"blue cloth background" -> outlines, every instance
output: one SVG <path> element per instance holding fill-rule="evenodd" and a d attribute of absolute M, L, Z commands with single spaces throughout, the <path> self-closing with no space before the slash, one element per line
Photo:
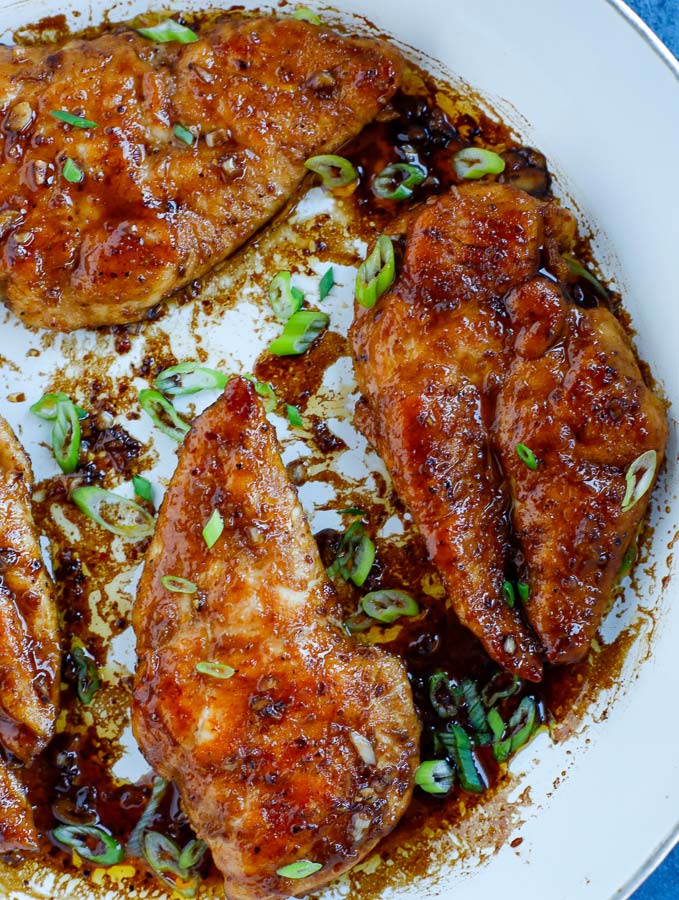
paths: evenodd
<path fill-rule="evenodd" d="M 679 0 L 626 0 L 629 4 L 650 26 L 661 38 L 670 50 L 679 58 Z M 679 845 L 663 863 L 634 894 L 631 900 L 679 900 Z M 676 816 L 679 820 L 679 808 Z"/>

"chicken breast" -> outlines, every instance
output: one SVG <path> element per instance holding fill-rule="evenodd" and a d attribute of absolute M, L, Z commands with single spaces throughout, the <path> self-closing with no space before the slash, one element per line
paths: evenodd
<path fill-rule="evenodd" d="M 56 607 L 51 583 L 44 567 L 31 509 L 32 473 L 29 459 L 8 424 L 0 417 L 0 595 L 0 743 L 24 764 L 30 762 L 49 742 L 54 732 L 59 690 L 59 680 L 61 660 Z M 0 793 L 3 810 L 0 846 L 5 835 L 10 850 L 17 843 L 24 847 L 29 840 L 32 823 L 30 810 L 13 775 L 3 763 L 0 779 Z"/>
<path fill-rule="evenodd" d="M 660 467 L 668 434 L 663 404 L 646 385 L 623 328 L 607 308 L 579 309 L 565 299 L 559 286 L 541 277 L 521 286 L 506 299 L 515 333 L 516 357 L 498 397 L 494 434 L 502 465 L 509 478 L 513 502 L 513 519 L 520 547 L 520 578 L 528 584 L 531 592 L 524 608 L 552 663 L 573 663 L 585 655 L 611 599 L 611 592 L 624 557 L 644 515 L 650 495 L 650 489 L 628 511 L 623 511 L 628 468 L 641 454 L 654 450 Z M 526 445 L 536 458 L 536 469 L 529 468 L 515 452 L 518 444 Z"/>
<path fill-rule="evenodd" d="M 399 86 L 402 65 L 397 52 L 383 41 L 348 38 L 300 20 L 267 18 L 227 19 L 202 31 L 199 40 L 188 44 L 156 43 L 126 28 L 89 40 L 73 40 L 62 46 L 0 47 L 0 283 L 10 307 L 26 324 L 63 330 L 137 321 L 171 292 L 201 276 L 235 250 L 282 208 L 301 182 L 307 158 L 334 151 L 371 121 Z M 97 125 L 79 128 L 51 116 L 53 110 L 76 114 Z"/>
<path fill-rule="evenodd" d="M 510 324 L 501 299 L 509 290 L 535 275 L 541 266 L 541 252 L 557 257 L 559 245 L 571 242 L 574 228 L 571 216 L 514 188 L 497 184 L 469 184 L 454 190 L 415 211 L 407 231 L 403 263 L 393 288 L 370 310 L 358 305 L 351 335 L 358 384 L 364 399 L 358 423 L 384 459 L 398 492 L 409 508 L 444 581 L 449 601 L 460 620 L 480 639 L 489 655 L 504 667 L 533 682 L 541 678 L 542 668 L 539 646 L 516 608 L 509 608 L 501 592 L 511 558 L 508 525 L 509 501 L 503 474 L 495 462 L 490 436 L 495 396 L 511 362 Z"/>
<path fill-rule="evenodd" d="M 142 751 L 155 770 L 178 785 L 184 809 L 198 835 L 206 841 L 224 878 L 228 900 L 280 898 L 313 890 L 357 863 L 396 823 L 409 802 L 419 750 L 419 727 L 404 667 L 399 660 L 376 647 L 353 642 L 342 629 L 338 605 L 297 498 L 280 459 L 274 434 L 250 382 L 234 377 L 221 398 L 197 419 L 181 450 L 179 462 L 160 511 L 155 535 L 149 548 L 134 610 L 139 660 L 134 689 L 133 726 Z M 177 594 L 162 584 L 164 575 L 185 577 L 197 587 Z M 203 528 L 215 515 L 224 528 L 211 549 L 203 536 Z M 303 860 L 315 864 L 306 878 L 285 877 L 285 867 Z"/>

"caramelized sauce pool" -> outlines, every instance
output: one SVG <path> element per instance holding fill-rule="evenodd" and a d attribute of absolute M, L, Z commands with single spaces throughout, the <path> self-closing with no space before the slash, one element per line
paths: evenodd
<path fill-rule="evenodd" d="M 34 765 L 22 772 L 42 835 L 44 860 L 57 871 L 74 870 L 71 855 L 52 843 L 48 835 L 59 822 L 102 823 L 125 845 L 151 795 L 150 779 L 132 785 L 119 779 L 112 770 L 121 754 L 117 733 L 112 739 L 97 726 L 107 714 L 124 721 L 131 685 L 110 668 L 108 647 L 130 624 L 130 604 L 123 591 L 101 603 L 102 589 L 142 560 L 146 543 L 125 545 L 125 566 L 111 536 L 86 523 L 78 541 L 67 541 L 55 521 L 74 484 L 92 483 L 110 487 L 143 471 L 150 452 L 121 427 L 108 424 L 113 414 L 125 408 L 129 384 L 118 383 L 116 397 L 93 381 L 91 388 L 90 418 L 84 423 L 82 464 L 74 476 L 56 478 L 37 486 L 35 508 L 38 526 L 50 539 L 65 653 L 62 680 L 62 710 L 56 739 Z M 358 168 L 362 176 L 357 190 L 343 199 L 358 235 L 371 242 L 399 213 L 459 182 L 451 161 L 456 150 L 474 143 L 504 153 L 518 147 L 509 129 L 483 111 L 474 97 L 460 95 L 412 68 L 403 89 L 377 121 L 342 151 Z M 360 596 L 370 589 L 401 588 L 417 597 L 421 614 L 386 628 L 373 628 L 369 637 L 403 658 L 407 666 L 423 728 L 422 758 L 432 758 L 435 732 L 443 727 L 429 700 L 429 676 L 440 669 L 458 682 L 467 677 L 482 686 L 497 672 L 477 641 L 447 609 L 440 582 L 419 537 L 409 532 L 401 540 L 377 540 L 377 560 L 361 592 L 339 578 L 336 583 L 346 615 L 357 612 Z M 501 708 L 506 719 L 526 692 L 534 697 L 544 721 L 556 736 L 566 733 L 570 716 L 584 712 L 596 689 L 614 683 L 627 645 L 622 640 L 575 667 L 548 671 L 542 686 L 525 686 Z M 456 789 L 444 799 L 416 791 L 411 807 L 394 834 L 379 849 L 385 860 L 427 830 L 453 827 L 506 786 L 510 776 L 485 747 L 475 757 L 487 789 L 481 796 Z M 327 332 L 305 355 L 295 358 L 261 357 L 254 370 L 258 380 L 274 383 L 277 397 L 305 412 L 330 365 L 349 353 L 346 336 Z M 371 188 L 374 176 L 392 162 L 416 163 L 427 169 L 427 177 L 405 204 L 376 198 Z M 404 512 L 397 498 L 380 482 L 374 496 L 342 494 L 346 506 L 360 506 L 366 530 L 374 537 L 394 510 Z M 288 465 L 294 481 L 302 482 L 310 462 L 321 466 L 344 445 L 321 418 L 309 415 L 311 458 Z M 91 709 L 78 700 L 77 670 L 71 653 L 76 639 L 82 642 L 101 670 L 102 684 Z M 192 836 L 174 790 L 168 791 L 152 826 L 184 845 Z M 161 347 L 146 356 L 136 373 L 150 377 L 177 360 Z M 115 329 L 116 352 L 126 354 L 143 333 L 143 325 Z M 342 532 L 325 530 L 316 536 L 326 566 L 333 561 Z M 159 883 L 140 860 L 127 859 L 138 871 L 120 892 L 135 886 L 159 888 Z M 428 863 L 420 848 L 417 854 L 399 855 L 399 866 L 415 877 Z M 601 301 L 586 280 L 577 284 L 576 302 L 593 306 Z M 46 21 L 43 36 L 61 40 L 67 36 L 63 18 Z M 380 891 L 382 883 L 379 877 L 359 883 L 363 898 Z M 207 861 L 201 872 L 209 885 L 218 886 L 220 878 Z M 336 474 L 322 471 L 318 478 L 336 484 Z M 577 249 L 581 258 L 592 261 L 585 242 Z M 41 33 L 39 28 L 23 33 L 25 40 Z M 610 297 L 613 308 L 619 309 L 618 298 Z M 79 871 L 86 875 L 92 867 L 85 864 Z M 358 519 L 347 514 L 345 525 Z"/>

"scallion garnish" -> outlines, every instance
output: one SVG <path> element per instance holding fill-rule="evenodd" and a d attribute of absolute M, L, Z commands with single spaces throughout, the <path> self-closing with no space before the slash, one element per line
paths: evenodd
<path fill-rule="evenodd" d="M 485 788 L 476 766 L 470 739 L 465 729 L 459 725 L 451 723 L 448 731 L 439 733 L 439 738 L 453 758 L 455 762 L 461 786 L 466 790 L 480 794 Z"/>
<path fill-rule="evenodd" d="M 225 374 L 214 369 L 202 366 L 199 362 L 185 362 L 166 368 L 154 379 L 154 386 L 158 391 L 171 396 L 187 395 L 199 392 L 203 390 L 223 390 L 227 383 L 228 378 Z"/>
<path fill-rule="evenodd" d="M 271 343 L 268 349 L 271 354 L 277 356 L 298 355 L 304 353 L 324 330 L 328 327 L 329 318 L 327 314 L 313 310 L 298 310 L 288 320 L 281 335 Z"/>
<path fill-rule="evenodd" d="M 335 282 L 334 277 L 334 270 L 331 265 L 321 278 L 319 285 L 319 300 L 322 302 L 328 295 L 334 286 Z"/>
<path fill-rule="evenodd" d="M 136 496 L 140 497 L 140 498 L 149 502 L 153 502 L 153 488 L 150 482 L 144 477 L 135 475 L 132 479 L 133 486 Z"/>
<path fill-rule="evenodd" d="M 62 825 L 52 830 L 52 835 L 55 841 L 75 852 L 80 858 L 99 866 L 111 866 L 121 862 L 125 855 L 123 846 L 111 835 L 98 826 L 86 825 Z"/>
<path fill-rule="evenodd" d="M 253 375 L 246 374 L 242 376 L 252 383 L 258 396 L 262 398 L 264 408 L 267 413 L 273 412 L 276 406 L 277 400 L 273 385 L 267 382 L 258 381 Z"/>
<path fill-rule="evenodd" d="M 225 680 L 230 678 L 235 674 L 235 670 L 230 666 L 226 664 L 214 661 L 207 660 L 198 662 L 195 667 L 196 671 L 200 674 L 204 674 L 217 679 Z"/>
<path fill-rule="evenodd" d="M 143 856 L 147 863 L 164 884 L 183 897 L 194 897 L 198 887 L 199 879 L 196 873 L 180 865 L 182 852 L 177 844 L 170 838 L 156 831 L 148 831 L 143 834 L 141 843 Z"/>
<path fill-rule="evenodd" d="M 533 451 L 523 443 L 516 443 L 515 452 L 528 468 L 534 471 L 538 469 L 538 461 Z"/>
<path fill-rule="evenodd" d="M 294 427 L 303 427 L 304 423 L 298 408 L 295 406 L 290 404 L 286 404 L 286 412 L 289 423 Z"/>
<path fill-rule="evenodd" d="M 622 512 L 626 513 L 643 497 L 652 485 L 657 465 L 657 454 L 655 450 L 648 450 L 636 458 L 627 471 L 626 476 L 626 490 L 622 505 Z"/>
<path fill-rule="evenodd" d="M 90 705 L 94 696 L 99 689 L 100 685 L 100 681 L 96 662 L 83 645 L 79 643 L 72 648 L 71 656 L 75 665 L 77 678 L 76 685 L 77 694 L 79 698 L 84 705 Z"/>
<path fill-rule="evenodd" d="M 52 429 L 51 442 L 55 458 L 63 472 L 67 474 L 73 473 L 77 467 L 81 440 L 80 419 L 76 408 L 72 401 L 68 399 L 58 401 L 56 407 L 56 415 Z"/>
<path fill-rule="evenodd" d="M 56 419 L 58 402 L 63 401 L 70 401 L 68 395 L 62 392 L 44 394 L 36 403 L 29 407 L 29 412 L 46 421 L 52 421 Z M 84 410 L 76 405 L 75 408 L 79 419 L 84 419 L 88 417 L 88 413 Z"/>
<path fill-rule="evenodd" d="M 325 188 L 332 189 L 343 187 L 357 180 L 358 174 L 354 166 L 345 158 L 335 155 L 320 155 L 309 158 L 305 163 L 305 168 L 319 175 Z"/>
<path fill-rule="evenodd" d="M 374 591 L 367 594 L 361 599 L 361 606 L 364 612 L 372 618 L 383 623 L 392 623 L 402 616 L 416 616 L 419 612 L 419 606 L 416 600 L 408 593 L 401 590 L 387 589 Z"/>
<path fill-rule="evenodd" d="M 505 161 L 495 152 L 475 147 L 468 147 L 457 152 L 453 158 L 455 171 L 458 177 L 468 180 L 474 180 L 479 179 L 489 174 L 501 174 L 505 168 Z"/>
<path fill-rule="evenodd" d="M 519 597 L 522 602 L 527 602 L 530 596 L 530 588 L 528 583 L 524 582 L 517 582 L 517 593 Z"/>
<path fill-rule="evenodd" d="M 518 693 L 521 689 L 522 685 L 520 679 L 515 675 L 511 675 L 503 671 L 498 671 L 492 677 L 482 690 L 481 695 L 486 708 L 491 708 L 500 700 L 508 698 Z M 504 684 L 509 680 L 509 684 Z"/>
<path fill-rule="evenodd" d="M 300 7 L 295 10 L 292 17 L 297 20 L 305 21 L 318 26 L 322 24 L 320 17 L 306 7 Z"/>
<path fill-rule="evenodd" d="M 475 682 L 467 678 L 462 681 L 460 685 L 467 708 L 469 723 L 474 731 L 481 736 L 487 732 L 487 721 L 484 707 Z"/>
<path fill-rule="evenodd" d="M 358 634 L 368 631 L 374 624 L 374 620 L 367 616 L 362 611 L 358 611 L 347 617 L 344 623 L 345 627 L 350 634 Z"/>
<path fill-rule="evenodd" d="M 457 714 L 464 697 L 462 687 L 452 681 L 445 672 L 440 671 L 431 675 L 429 681 L 429 699 L 436 713 L 443 718 L 451 718 Z"/>
<path fill-rule="evenodd" d="M 487 717 L 488 724 L 493 734 L 493 736 L 496 740 L 501 738 L 504 732 L 504 722 L 498 711 L 494 708 L 489 710 Z"/>
<path fill-rule="evenodd" d="M 578 260 L 570 254 L 562 254 L 562 257 L 565 261 L 569 271 L 573 276 L 586 280 L 603 299 L 608 299 L 608 291 L 594 275 Z"/>
<path fill-rule="evenodd" d="M 415 784 L 427 793 L 435 795 L 443 795 L 449 793 L 452 787 L 454 778 L 454 771 L 450 765 L 446 760 L 428 760 L 421 763 L 417 768 L 414 776 Z"/>
<path fill-rule="evenodd" d="M 502 586 L 502 590 L 503 596 L 508 607 L 511 609 L 515 606 L 515 592 L 514 587 L 511 582 L 505 580 Z"/>
<path fill-rule="evenodd" d="M 191 594 L 196 593 L 197 589 L 196 584 L 180 576 L 172 575 L 166 575 L 161 577 L 161 584 L 168 590 L 172 592 L 187 594 Z"/>
<path fill-rule="evenodd" d="M 177 42 L 185 44 L 198 41 L 199 37 L 192 30 L 185 26 L 179 24 L 172 20 L 166 20 L 154 26 L 139 28 L 135 29 L 138 33 L 158 43 Z"/>
<path fill-rule="evenodd" d="M 358 303 L 367 308 L 372 308 L 380 297 L 391 287 L 395 277 L 395 260 L 393 244 L 391 238 L 386 235 L 380 235 L 372 252 L 359 267 L 356 278 L 356 299 Z"/>
<path fill-rule="evenodd" d="M 203 841 L 199 839 L 193 839 L 186 844 L 181 853 L 178 862 L 180 868 L 187 870 L 195 868 L 201 864 L 207 851 L 207 844 Z"/>
<path fill-rule="evenodd" d="M 133 501 L 96 486 L 77 487 L 71 494 L 71 499 L 83 513 L 99 525 L 112 533 L 132 541 L 138 541 L 152 535 L 155 527 L 155 521 L 152 516 Z"/>
<path fill-rule="evenodd" d="M 65 180 L 74 184 L 80 183 L 84 177 L 84 173 L 70 157 L 67 157 L 62 168 L 62 174 Z"/>
<path fill-rule="evenodd" d="M 361 521 L 356 521 L 348 528 L 340 542 L 336 558 L 328 570 L 331 576 L 338 573 L 346 580 L 350 580 L 359 587 L 363 585 L 372 567 L 375 557 L 375 545 L 367 535 Z"/>
<path fill-rule="evenodd" d="M 295 879 L 300 879 L 305 878 L 319 871 L 323 868 L 322 864 L 304 859 L 279 868 L 275 871 L 277 875 L 284 878 Z"/>
<path fill-rule="evenodd" d="M 142 408 L 149 416 L 155 425 L 166 435 L 181 444 L 186 434 L 190 431 L 190 427 L 179 415 L 171 402 L 155 389 L 144 389 L 139 392 L 139 401 Z"/>
<path fill-rule="evenodd" d="M 269 286 L 268 293 L 271 306 L 277 320 L 282 323 L 286 323 L 302 306 L 304 299 L 304 295 L 300 289 L 291 286 L 291 273 L 287 271 L 280 271 L 272 280 Z"/>
<path fill-rule="evenodd" d="M 508 725 L 511 733 L 509 737 L 502 741 L 496 741 L 493 745 L 493 752 L 496 760 L 500 762 L 504 761 L 512 754 L 516 752 L 528 742 L 535 732 L 538 715 L 537 705 L 533 697 L 524 697 L 510 719 Z"/>
<path fill-rule="evenodd" d="M 623 557 L 621 565 L 618 574 L 618 578 L 623 578 L 629 573 L 636 558 L 637 552 L 637 547 L 633 544 L 628 548 Z"/>
<path fill-rule="evenodd" d="M 224 521 L 219 511 L 215 508 L 203 529 L 202 534 L 208 549 L 212 548 L 221 535 L 224 529 Z"/>
<path fill-rule="evenodd" d="M 98 127 L 96 123 L 81 116 L 77 116 L 62 110 L 54 110 L 49 112 L 51 116 L 72 126 L 83 129 Z"/>
<path fill-rule="evenodd" d="M 143 852 L 141 842 L 144 835 L 150 828 L 169 787 L 169 782 L 157 775 L 154 779 L 151 796 L 142 814 L 130 835 L 127 844 L 127 853 L 138 858 L 143 856 Z"/>
<path fill-rule="evenodd" d="M 415 187 L 423 182 L 427 176 L 427 169 L 423 166 L 404 163 L 395 163 L 388 166 L 375 176 L 372 186 L 373 193 L 380 199 L 403 200 L 410 198 Z"/>
<path fill-rule="evenodd" d="M 357 507 L 348 507 L 350 508 L 345 508 L 338 511 L 340 515 L 361 516 L 361 517 L 366 515 L 365 510 Z"/>
<path fill-rule="evenodd" d="M 173 129 L 174 135 L 182 142 L 189 146 L 193 146 L 195 139 L 195 135 L 186 127 L 180 124 L 176 124 Z"/>

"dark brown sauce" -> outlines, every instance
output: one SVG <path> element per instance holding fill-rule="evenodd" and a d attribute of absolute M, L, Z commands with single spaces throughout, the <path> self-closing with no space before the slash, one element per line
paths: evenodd
<path fill-rule="evenodd" d="M 53 507 L 70 508 L 67 495 L 75 483 L 113 484 L 145 470 L 144 456 L 150 451 L 107 419 L 123 407 L 132 387 L 129 379 L 72 384 L 65 378 L 52 387 L 86 400 L 90 418 L 84 423 L 82 465 L 74 477 L 56 478 L 39 486 L 35 511 L 39 529 L 50 538 L 65 651 L 60 731 L 48 750 L 22 774 L 44 839 L 43 856 L 56 871 L 73 870 L 70 855 L 55 846 L 47 835 L 66 815 L 84 823 L 101 822 L 124 844 L 149 801 L 151 783 L 128 784 L 116 778 L 111 768 L 121 752 L 116 739 L 102 738 L 76 693 L 76 673 L 71 654 L 73 638 L 80 639 L 103 670 L 111 640 L 130 625 L 130 605 L 111 603 L 94 615 L 93 599 L 121 570 L 112 555 L 112 540 L 80 516 L 81 539 L 75 546 L 64 541 L 63 531 L 54 523 Z M 399 93 L 383 116 L 342 151 L 363 175 L 356 191 L 345 200 L 363 237 L 369 240 L 410 206 L 459 182 L 450 161 L 454 152 L 474 143 L 503 152 L 518 145 L 507 127 L 489 117 L 471 98 L 447 91 L 423 73 L 412 71 L 404 92 Z M 428 699 L 429 675 L 441 669 L 454 679 L 472 678 L 482 687 L 496 671 L 478 642 L 446 607 L 440 583 L 420 538 L 411 535 L 404 543 L 377 540 L 376 564 L 361 592 L 340 579 L 336 583 L 345 614 L 353 614 L 364 591 L 400 587 L 416 596 L 422 612 L 393 630 L 381 645 L 405 659 L 423 726 L 423 758 L 431 757 L 433 734 L 441 725 Z M 568 669 L 548 669 L 543 685 L 526 687 L 510 702 L 515 705 L 525 692 L 534 696 L 557 737 L 566 735 L 572 714 L 582 715 L 598 688 L 615 684 L 631 636 Z M 396 831 L 382 844 L 382 858 L 396 858 L 397 849 L 423 833 L 453 827 L 509 783 L 507 771 L 483 748 L 476 757 L 489 788 L 481 797 L 457 789 L 442 800 L 417 791 L 410 808 Z M 349 351 L 346 337 L 329 331 L 302 357 L 278 358 L 263 354 L 253 372 L 259 380 L 273 383 L 278 398 L 304 410 L 318 391 L 326 369 Z M 429 175 L 406 205 L 377 199 L 371 188 L 374 175 L 391 162 L 415 162 L 425 166 Z M 349 494 L 330 470 L 316 477 L 334 483 L 346 504 L 364 508 L 366 529 L 374 535 L 399 504 L 384 482 L 373 497 Z M 184 844 L 191 836 L 175 791 L 168 793 L 153 826 Z M 310 416 L 312 461 L 319 462 L 343 447 L 320 418 Z M 160 370 L 178 361 L 166 344 L 159 343 L 129 372 L 151 380 Z M 123 717 L 129 701 L 129 683 L 104 680 L 95 702 Z M 48 19 L 16 35 L 24 41 L 64 40 L 68 35 L 64 16 Z M 116 351 L 125 356 L 139 337 L 143 324 L 114 330 Z M 332 563 L 341 533 L 325 531 L 317 536 L 325 564 Z M 414 877 L 425 870 L 429 856 L 419 853 L 398 861 Z M 144 542 L 125 546 L 126 566 L 143 560 Z M 587 282 L 578 283 L 578 301 L 585 305 L 599 302 Z M 361 896 L 374 895 L 382 886 L 381 877 L 361 882 Z M 139 888 L 153 877 L 141 862 L 134 882 Z M 296 465 L 294 480 L 304 479 L 310 459 Z M 593 263 L 586 241 L 577 250 L 584 262 Z M 219 882 L 215 870 L 203 872 L 211 884 Z M 197 26 L 211 17 L 194 16 L 187 21 Z M 319 238 L 315 250 L 321 256 L 325 247 Z M 82 36 L 93 36 L 98 29 L 87 29 Z"/>

